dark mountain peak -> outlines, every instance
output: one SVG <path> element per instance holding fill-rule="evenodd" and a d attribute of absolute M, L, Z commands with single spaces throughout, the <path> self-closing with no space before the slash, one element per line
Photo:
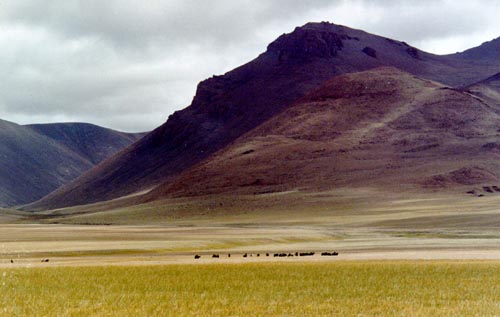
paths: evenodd
<path fill-rule="evenodd" d="M 294 30 L 294 31 L 301 30 L 309 30 L 326 31 L 324 30 L 331 31 L 342 31 L 348 29 L 348 28 L 342 25 L 340 25 L 327 21 L 323 21 L 321 22 L 309 22 L 301 26 L 297 26 Z"/>
<path fill-rule="evenodd" d="M 278 78 L 281 73 L 289 72 L 291 68 L 299 67 L 317 60 L 327 59 L 338 56 L 340 51 L 344 48 L 345 41 L 361 41 L 355 34 L 364 32 L 327 22 L 308 23 L 303 26 L 295 28 L 293 32 L 282 35 L 269 45 L 266 51 L 254 60 L 223 75 L 216 75 L 199 83 L 192 105 L 193 108 L 201 109 L 212 118 L 218 120 L 227 118 L 233 114 L 227 105 L 223 105 L 223 100 L 252 81 L 264 77 L 272 76 Z M 255 99 L 251 98 L 240 102 L 249 103 L 254 103 Z M 331 73 L 328 77 L 335 75 Z"/>
<path fill-rule="evenodd" d="M 301 27 L 297 27 L 292 33 L 282 35 L 268 46 L 268 52 L 277 54 L 280 61 L 309 58 L 328 58 L 337 56 L 338 52 L 342 50 L 344 46 L 344 41 L 349 40 L 359 40 L 359 38 L 353 37 L 348 35 L 348 28 L 326 22 L 319 23 L 309 23 Z"/>

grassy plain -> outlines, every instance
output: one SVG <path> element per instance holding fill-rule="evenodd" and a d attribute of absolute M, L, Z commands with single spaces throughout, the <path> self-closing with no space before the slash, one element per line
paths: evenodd
<path fill-rule="evenodd" d="M 332 263 L 275 263 L 142 266 L 45 268 L 3 269 L 0 286 L 0 314 L 8 316 L 108 316 L 112 315 L 127 316 L 283 316 L 377 316 L 495 316 L 500 312 L 500 262 L 399 261 L 357 262 L 346 262 Z"/>
<path fill-rule="evenodd" d="M 409 195 L 377 192 L 361 189 L 318 193 L 291 192 L 253 196 L 196 198 L 190 199 L 176 199 L 133 206 L 122 206 L 120 201 L 38 213 L 5 214 L 9 224 L 0 224 L 0 265 L 12 266 L 9 259 L 15 259 L 15 265 L 40 265 L 41 258 L 50 257 L 50 265 L 141 264 L 178 263 L 193 263 L 193 254 L 231 253 L 239 256 L 246 253 L 313 251 L 339 251 L 343 260 L 370 259 L 500 259 L 500 194 L 478 197 L 462 194 L 445 194 Z M 310 261 L 324 261 L 314 256 Z M 204 256 L 201 262 L 211 262 Z"/>
<path fill-rule="evenodd" d="M 476 223 L 479 227 L 489 224 L 489 226 L 500 226 L 500 193 L 489 194 L 483 197 L 477 197 L 457 192 L 415 193 L 401 193 L 363 188 L 343 188 L 335 190 L 322 192 L 308 192 L 294 191 L 256 195 L 218 195 L 182 198 L 174 198 L 138 204 L 134 204 L 135 197 L 120 199 L 114 201 L 34 213 L 26 218 L 25 222 L 77 224 L 114 225 L 174 225 L 193 226 L 206 224 L 287 225 L 336 225 L 344 227 L 396 227 L 416 225 L 423 229 L 427 222 L 427 227 L 451 227 L 447 217 L 453 217 L 456 227 L 470 227 L 466 217 L 473 217 L 484 221 Z"/>
<path fill-rule="evenodd" d="M 421 316 L 494 316 L 500 313 L 500 196 L 434 195 L 410 196 L 355 190 L 351 192 L 307 193 L 294 192 L 248 197 L 212 197 L 208 199 L 175 199 L 129 207 L 121 201 L 33 214 L 4 209 L 0 233 L 0 316 L 83 316 L 134 315 L 138 316 L 239 315 L 273 316 L 277 315 L 344 316 L 402 315 Z M 263 253 L 315 251 L 316 256 L 277 258 Z M 318 252 L 339 250 L 339 257 L 321 257 Z M 211 258 L 212 253 L 220 253 L 221 259 Z M 203 258 L 195 260 L 193 254 L 200 254 Z M 253 255 L 244 258 L 244 252 Z"/>

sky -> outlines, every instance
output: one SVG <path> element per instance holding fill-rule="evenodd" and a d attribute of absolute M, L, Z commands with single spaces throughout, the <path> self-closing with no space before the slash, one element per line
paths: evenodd
<path fill-rule="evenodd" d="M 134 132 L 151 130 L 165 122 L 170 114 L 189 105 L 195 93 L 198 82 L 216 74 L 222 74 L 251 60 L 266 49 L 267 45 L 280 35 L 308 22 L 328 21 L 407 42 L 423 50 L 439 54 L 452 53 L 476 46 L 500 36 L 500 2 L 496 0 L 473 1 L 453 0 L 371 0 L 195 0 L 0 0 L 0 119 L 22 124 L 60 122 L 87 122 L 123 131 Z"/>

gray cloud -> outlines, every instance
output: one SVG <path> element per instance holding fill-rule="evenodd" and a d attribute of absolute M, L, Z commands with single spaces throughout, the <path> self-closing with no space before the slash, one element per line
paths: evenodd
<path fill-rule="evenodd" d="M 193 97 L 197 82 L 214 74 L 223 73 L 257 56 L 279 35 L 307 22 L 327 20 L 406 41 L 421 48 L 441 53 L 463 50 L 500 35 L 500 23 L 495 15 L 500 7 L 496 1 L 411 1 L 395 0 L 381 1 L 359 0 L 317 1 L 295 0 L 213 0 L 209 1 L 189 0 L 106 0 L 64 0 L 42 1 L 13 0 L 0 3 L 0 69 L 2 76 L 0 83 L 0 118 L 20 123 L 70 121 L 86 121 L 126 131 L 149 130 L 163 123 L 169 114 L 188 105 Z"/>

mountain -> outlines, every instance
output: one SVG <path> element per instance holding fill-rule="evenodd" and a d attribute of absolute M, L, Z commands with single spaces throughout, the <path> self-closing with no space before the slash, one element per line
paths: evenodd
<path fill-rule="evenodd" d="M 123 133 L 88 124 L 74 123 L 33 125 L 23 126 L 0 120 L 0 163 L 2 167 L 0 171 L 0 206 L 10 206 L 24 204 L 37 200 L 91 168 L 96 164 L 137 140 L 142 135 Z"/>
<path fill-rule="evenodd" d="M 94 165 L 111 156 L 119 149 L 124 148 L 136 141 L 141 137 L 145 135 L 144 133 L 125 133 L 104 128 L 94 125 L 86 123 L 58 123 L 54 124 L 42 124 L 28 125 L 28 127 L 42 135 L 48 137 L 58 143 L 69 149 Z"/>
<path fill-rule="evenodd" d="M 500 184 L 500 152 L 487 150 L 488 144 L 499 140 L 500 115 L 497 108 L 492 108 L 473 96 L 427 80 L 420 79 L 394 68 L 378 68 L 374 70 L 338 76 L 276 116 L 238 139 L 229 146 L 202 163 L 182 174 L 175 180 L 158 187 L 146 196 L 148 201 L 163 198 L 237 193 L 244 194 L 254 194 L 294 190 L 317 191 L 345 187 L 374 187 L 391 191 L 445 190 L 463 188 L 463 192 L 478 186 Z"/>
<path fill-rule="evenodd" d="M 500 37 L 490 41 L 486 42 L 479 46 L 465 51 L 461 53 L 455 55 L 461 58 L 472 60 L 478 63 L 483 63 L 487 64 L 491 61 L 497 61 L 500 57 Z"/>
<path fill-rule="evenodd" d="M 473 94 L 479 97 L 488 102 L 500 105 L 500 72 L 486 79 L 474 84 L 467 86 L 463 90 Z"/>
<path fill-rule="evenodd" d="M 127 149 L 36 203 L 28 207 L 34 209 L 57 208 L 67 206 L 85 204 L 112 199 L 152 188 L 174 179 L 181 173 L 228 145 L 239 137 L 285 110 L 303 96 L 320 87 L 336 75 L 367 70 L 383 66 L 391 66 L 426 79 L 437 81 L 450 86 L 462 87 L 475 83 L 500 71 L 500 65 L 488 54 L 482 55 L 482 50 L 477 51 L 473 60 L 468 53 L 439 56 L 420 51 L 406 43 L 370 34 L 363 31 L 328 23 L 309 23 L 288 34 L 284 34 L 268 46 L 265 52 L 252 61 L 221 76 L 215 76 L 200 83 L 191 105 L 169 117 L 167 122 Z"/>

